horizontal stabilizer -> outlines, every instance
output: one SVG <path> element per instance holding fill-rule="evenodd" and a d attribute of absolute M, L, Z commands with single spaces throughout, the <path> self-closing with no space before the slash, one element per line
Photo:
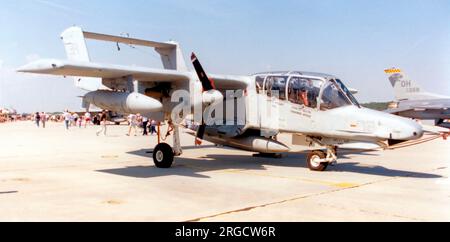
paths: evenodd
<path fill-rule="evenodd" d="M 90 32 L 85 32 L 84 30 L 84 37 L 87 39 L 91 39 L 95 40 L 111 42 L 120 43 L 131 45 L 135 45 L 142 46 L 157 48 L 168 48 L 166 49 L 174 48 L 172 49 L 177 48 L 177 45 L 175 44 L 163 42 L 150 41 L 146 40 L 132 38 L 117 36 L 103 34 Z"/>

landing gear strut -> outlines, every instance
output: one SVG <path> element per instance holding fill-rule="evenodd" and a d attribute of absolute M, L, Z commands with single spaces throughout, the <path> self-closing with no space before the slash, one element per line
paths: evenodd
<path fill-rule="evenodd" d="M 165 143 L 159 143 L 154 149 L 153 154 L 153 158 L 155 166 L 159 168 L 169 168 L 172 166 L 174 159 L 175 156 L 179 156 L 183 153 L 182 152 L 180 141 L 180 136 L 179 127 L 170 123 L 169 124 L 169 129 L 173 129 L 174 133 L 173 144 L 174 142 L 173 149 L 169 144 Z"/>
<path fill-rule="evenodd" d="M 337 162 L 337 147 L 331 146 L 327 146 L 327 150 L 326 154 L 325 152 L 321 150 L 317 150 L 310 152 L 310 153 L 307 158 L 307 164 L 309 169 L 313 171 L 325 171 L 329 165 L 334 163 Z"/>

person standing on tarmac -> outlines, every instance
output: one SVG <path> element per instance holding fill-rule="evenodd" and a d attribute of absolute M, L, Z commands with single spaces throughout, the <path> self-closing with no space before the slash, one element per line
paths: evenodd
<path fill-rule="evenodd" d="M 147 117 L 143 116 L 142 118 L 143 130 L 143 136 L 148 136 L 148 129 L 149 119 Z"/>
<path fill-rule="evenodd" d="M 84 116 L 85 122 L 85 128 L 87 128 L 87 126 L 91 124 L 91 114 L 88 112 L 86 112 Z"/>
<path fill-rule="evenodd" d="M 152 120 L 151 123 L 151 133 L 152 137 L 154 135 L 158 135 L 157 127 L 159 124 L 160 123 L 155 120 Z"/>
<path fill-rule="evenodd" d="M 35 115 L 34 119 L 35 117 L 35 122 L 38 128 L 40 127 L 40 125 L 41 117 L 39 112 L 36 112 Z"/>
<path fill-rule="evenodd" d="M 71 119 L 72 115 L 70 114 L 68 110 L 65 110 L 64 114 L 63 112 L 63 117 L 66 130 L 69 130 Z"/>
<path fill-rule="evenodd" d="M 96 134 L 97 134 L 98 137 L 103 131 L 104 136 L 108 135 L 107 134 L 107 114 L 105 110 L 103 110 L 101 115 L 100 116 L 100 126 L 101 126 L 99 130 L 98 130 Z"/>
<path fill-rule="evenodd" d="M 127 136 L 131 136 L 131 132 L 133 128 L 135 135 L 133 136 L 137 136 L 138 117 L 138 116 L 134 114 L 130 114 L 128 117 L 129 126 L 129 130 Z"/>
<path fill-rule="evenodd" d="M 46 127 L 47 118 L 47 114 L 44 112 L 42 112 L 40 116 L 41 116 L 41 120 L 43 128 L 45 129 Z"/>

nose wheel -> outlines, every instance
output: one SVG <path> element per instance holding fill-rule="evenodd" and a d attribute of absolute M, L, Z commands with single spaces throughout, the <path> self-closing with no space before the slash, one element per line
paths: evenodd
<path fill-rule="evenodd" d="M 335 163 L 337 160 L 337 148 L 335 147 L 330 146 L 328 147 L 327 148 L 327 152 L 325 152 L 321 150 L 316 150 L 309 153 L 307 159 L 307 164 L 309 169 L 313 171 L 319 171 L 321 172 L 326 170 L 329 165 Z"/>
<path fill-rule="evenodd" d="M 165 143 L 159 143 L 155 148 L 153 152 L 153 158 L 155 166 L 159 168 L 169 168 L 172 166 L 174 159 L 174 152 L 171 146 Z"/>
<path fill-rule="evenodd" d="M 307 164 L 309 169 L 313 171 L 325 171 L 327 168 L 329 164 L 328 162 L 323 162 L 323 159 L 324 161 L 326 157 L 326 153 L 322 151 L 318 150 L 310 153 L 307 158 Z"/>

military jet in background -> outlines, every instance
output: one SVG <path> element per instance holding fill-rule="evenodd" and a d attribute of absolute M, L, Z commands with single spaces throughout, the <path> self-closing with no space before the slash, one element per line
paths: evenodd
<path fill-rule="evenodd" d="M 193 53 L 191 58 L 195 71 L 190 71 L 185 63 L 180 46 L 175 42 L 159 42 L 87 32 L 78 27 L 72 27 L 63 32 L 62 37 L 69 60 L 45 59 L 30 63 L 19 69 L 20 72 L 66 76 L 74 76 L 78 86 L 96 86 L 100 88 L 85 95 L 84 103 L 121 113 L 139 113 L 159 121 L 167 121 L 173 127 L 173 146 L 160 142 L 153 150 L 153 161 L 158 168 L 170 168 L 176 156 L 182 155 L 179 127 L 182 121 L 176 110 L 182 108 L 184 114 L 192 110 L 199 126 L 196 132 L 197 139 L 248 151 L 266 154 L 291 151 L 287 145 L 277 141 L 276 136 L 281 133 L 292 134 L 292 144 L 302 145 L 310 152 L 307 158 L 308 168 L 317 171 L 324 171 L 329 164 L 337 161 L 337 147 L 344 148 L 364 149 L 387 148 L 389 141 L 406 141 L 420 138 L 423 134 L 422 126 L 412 120 L 364 108 L 360 104 L 340 79 L 331 75 L 299 71 L 268 72 L 245 76 L 217 75 L 206 73 L 197 57 Z M 90 61 L 85 39 L 91 39 L 137 46 L 153 47 L 160 54 L 164 69 L 95 63 Z M 188 93 L 187 99 L 179 99 L 179 93 Z M 103 81 L 100 85 L 95 81 L 99 78 Z M 200 116 L 195 110 L 200 106 Z M 220 118 L 219 112 L 226 113 Z"/>
<path fill-rule="evenodd" d="M 396 101 L 395 102 L 392 109 L 386 110 L 387 112 L 401 116 L 411 118 L 423 120 L 434 120 L 436 126 L 447 128 L 450 128 L 450 123 L 445 120 L 450 120 L 450 97 L 432 93 L 425 92 L 417 83 L 407 78 L 405 74 L 399 68 L 385 69 L 385 73 L 389 75 L 389 80 L 394 89 Z"/>

